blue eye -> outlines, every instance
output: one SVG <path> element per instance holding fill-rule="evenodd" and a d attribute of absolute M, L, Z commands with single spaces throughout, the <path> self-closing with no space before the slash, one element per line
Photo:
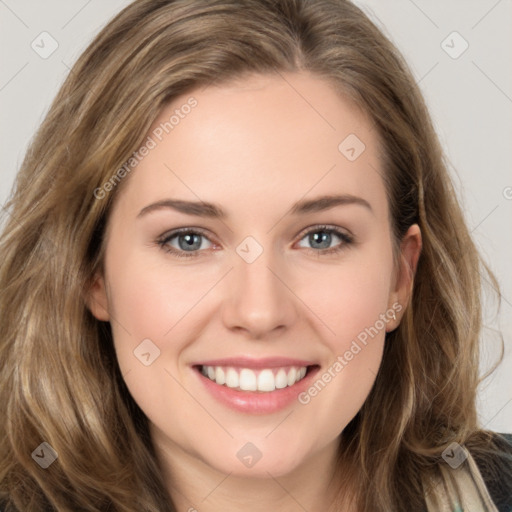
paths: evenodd
<path fill-rule="evenodd" d="M 208 238 L 200 231 L 189 228 L 184 228 L 180 230 L 177 230 L 163 237 L 162 239 L 158 240 L 158 244 L 166 251 L 178 257 L 194 257 L 198 255 L 197 253 L 199 249 L 204 249 L 202 242 Z M 178 244 L 177 248 L 170 243 L 175 239 Z"/>
<path fill-rule="evenodd" d="M 210 244 L 212 243 L 205 234 L 197 228 L 182 228 L 164 235 L 156 242 L 160 247 L 167 252 L 177 257 L 196 257 L 200 256 L 202 251 L 208 248 L 203 246 L 206 239 Z M 355 241 L 351 236 L 337 228 L 326 226 L 316 226 L 302 235 L 301 242 L 306 239 L 310 247 L 299 246 L 320 255 L 339 253 Z M 331 244 L 337 240 L 337 243 L 332 248 Z"/>
<path fill-rule="evenodd" d="M 336 228 L 331 228 L 327 226 L 316 226 L 305 234 L 301 240 L 306 239 L 311 246 L 312 249 L 319 249 L 319 251 L 314 251 L 323 254 L 338 252 L 343 249 L 345 245 L 350 245 L 353 241 L 352 237 Z M 331 243 L 337 239 L 339 242 L 333 247 L 331 247 Z"/>

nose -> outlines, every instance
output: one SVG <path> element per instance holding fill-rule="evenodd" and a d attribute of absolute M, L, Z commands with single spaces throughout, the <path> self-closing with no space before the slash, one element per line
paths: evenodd
<path fill-rule="evenodd" d="M 297 318 L 297 303 L 298 299 L 290 287 L 287 273 L 272 255 L 272 251 L 268 250 L 263 252 L 254 262 L 248 263 L 236 255 L 235 263 L 226 283 L 226 298 L 224 302 L 222 315 L 224 324 L 230 330 L 245 331 L 252 339 L 262 339 L 278 333 L 290 327 Z"/>

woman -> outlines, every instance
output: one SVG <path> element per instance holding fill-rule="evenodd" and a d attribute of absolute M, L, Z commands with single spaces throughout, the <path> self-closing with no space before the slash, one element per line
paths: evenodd
<path fill-rule="evenodd" d="M 479 428 L 474 401 L 478 382 L 478 339 L 481 323 L 479 260 L 453 191 L 434 130 L 415 82 L 394 47 L 353 4 L 340 0 L 206 0 L 138 0 L 121 12 L 96 38 L 80 58 L 56 98 L 21 167 L 2 240 L 0 347 L 2 362 L 0 494 L 7 510 L 118 511 L 307 510 L 381 511 L 414 510 L 509 510 L 512 491 L 512 450 L 505 437 Z"/>

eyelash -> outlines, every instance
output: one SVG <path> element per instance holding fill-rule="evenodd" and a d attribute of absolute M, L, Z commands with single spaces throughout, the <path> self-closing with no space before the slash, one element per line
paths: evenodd
<path fill-rule="evenodd" d="M 316 250 L 311 248 L 308 249 L 319 256 L 335 255 L 341 252 L 354 243 L 354 238 L 346 233 L 334 227 L 326 225 L 318 225 L 301 234 L 300 240 L 313 233 L 322 232 L 335 235 L 342 240 L 342 243 L 334 247 L 327 249 Z M 190 258 L 199 257 L 201 251 L 187 251 L 177 250 L 168 245 L 172 239 L 181 234 L 190 234 L 201 235 L 209 240 L 205 232 L 199 228 L 180 228 L 161 236 L 156 242 L 163 250 L 179 258 Z"/>

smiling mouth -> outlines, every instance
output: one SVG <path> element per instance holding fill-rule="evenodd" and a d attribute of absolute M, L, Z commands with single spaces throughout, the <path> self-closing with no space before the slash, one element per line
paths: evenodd
<path fill-rule="evenodd" d="M 205 377 L 219 385 L 238 391 L 245 391 L 267 393 L 293 386 L 304 378 L 317 365 L 309 366 L 286 366 L 282 367 L 254 369 L 239 367 L 213 366 L 199 365 L 194 367 Z"/>

